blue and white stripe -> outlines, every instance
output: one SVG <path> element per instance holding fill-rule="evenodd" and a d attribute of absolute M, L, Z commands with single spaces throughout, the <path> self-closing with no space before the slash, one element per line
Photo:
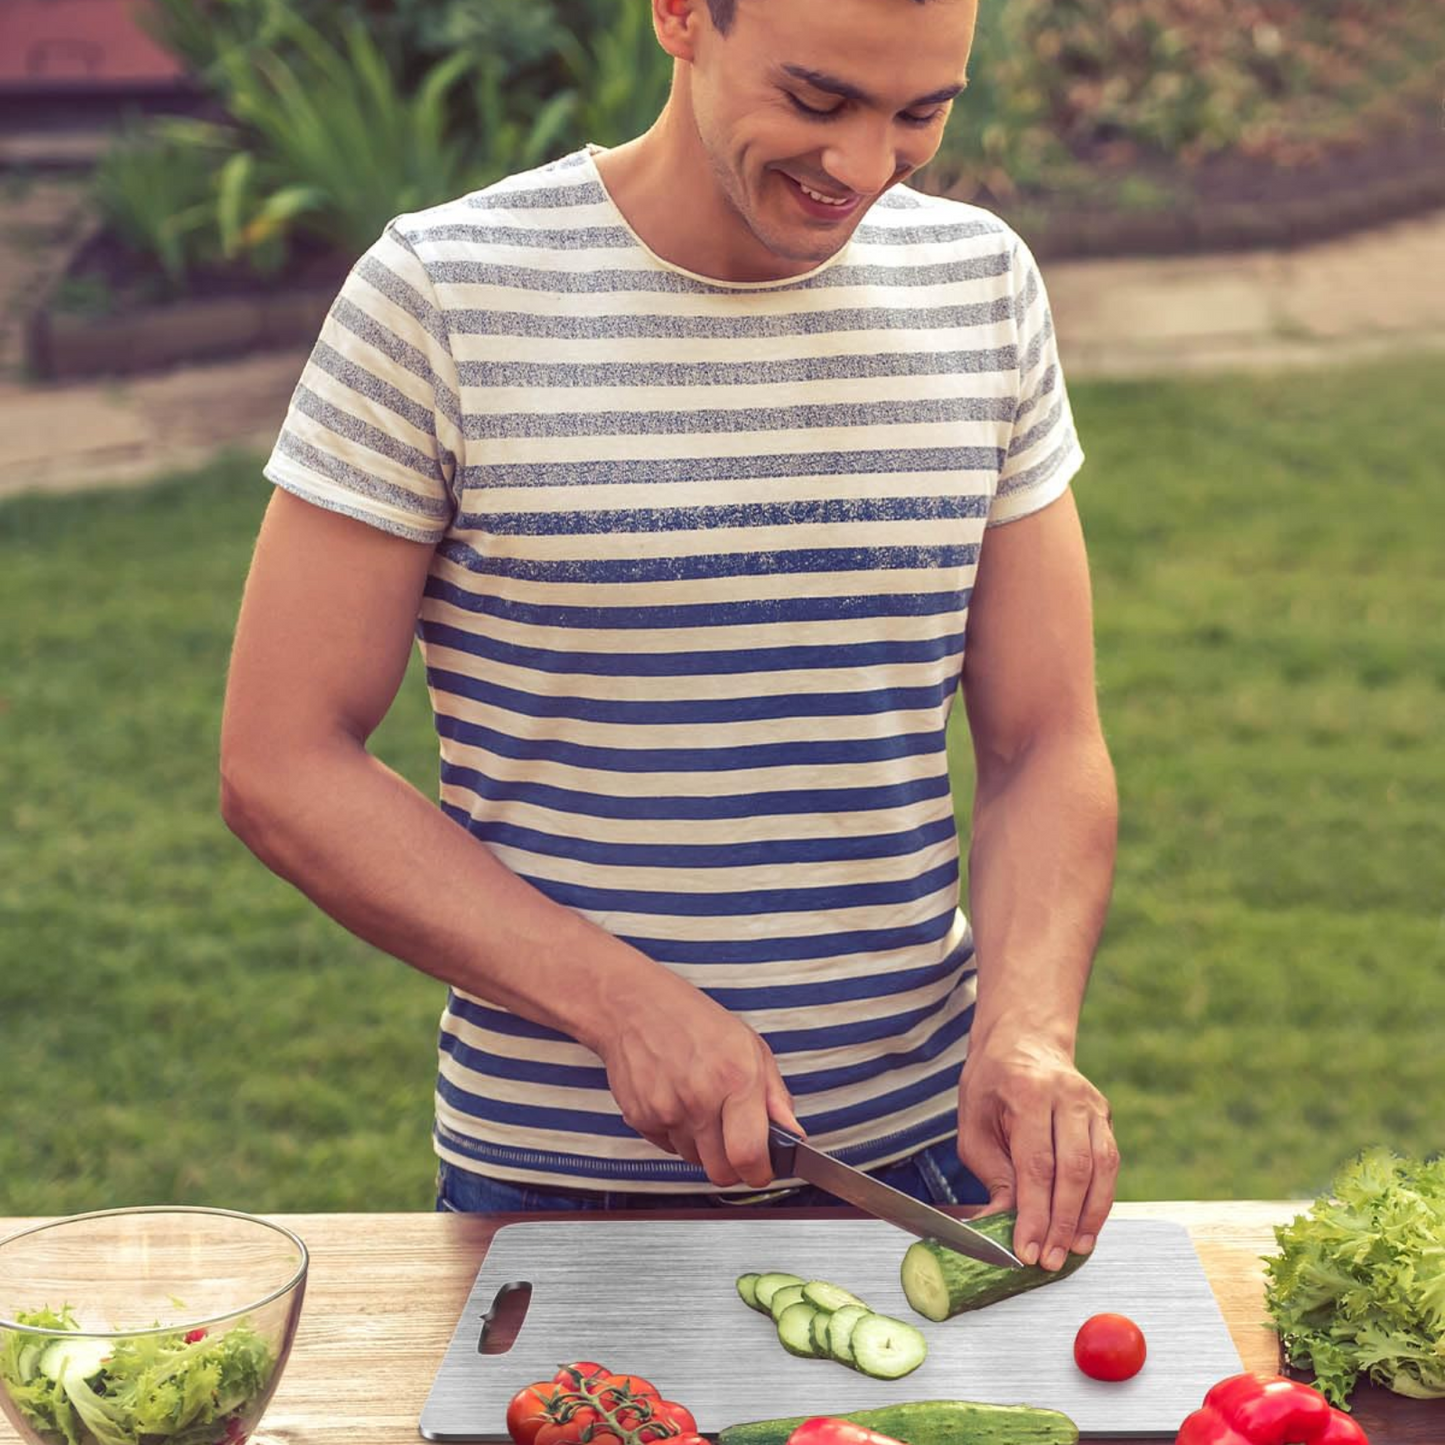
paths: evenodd
<path fill-rule="evenodd" d="M 353 269 L 322 328 L 265 473 L 305 499 L 436 548 L 418 626 L 440 741 L 442 810 L 520 877 L 640 949 L 745 1018 L 770 1043 L 814 1142 L 864 1166 L 886 1162 L 950 1132 L 975 995 L 970 933 L 958 906 L 959 858 L 944 741 L 963 661 L 969 601 L 985 529 L 1039 509 L 1061 493 L 1081 463 L 1045 294 L 1029 250 L 1002 222 L 977 208 L 899 188 L 879 201 L 833 260 L 789 281 L 731 284 L 695 275 L 656 257 L 626 224 L 586 151 L 435 208 L 397 217 Z M 516 1180 L 606 1188 L 711 1189 L 701 1170 L 653 1148 L 622 1123 L 599 1060 L 576 1041 L 453 990 L 440 1023 L 436 1147 L 453 1162 Z"/>

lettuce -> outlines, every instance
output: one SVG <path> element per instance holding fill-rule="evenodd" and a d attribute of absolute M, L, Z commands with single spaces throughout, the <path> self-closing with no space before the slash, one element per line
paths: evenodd
<path fill-rule="evenodd" d="M 1401 1158 L 1386 1150 L 1371 1150 L 1344 1167 L 1326 1195 L 1314 1201 L 1308 1213 L 1274 1231 L 1281 1253 L 1265 1259 L 1266 1305 L 1292 1365 L 1314 1371 L 1316 1386 L 1337 1406 L 1344 1405 L 1360 1374 L 1397 1393 L 1418 1398 L 1445 1397 L 1445 1157 L 1424 1161 Z"/>
<path fill-rule="evenodd" d="M 215 1445 L 236 1438 L 252 1421 L 248 1418 L 270 1383 L 276 1362 L 268 1344 L 244 1319 L 224 1333 L 191 1338 L 178 1331 L 120 1339 L 96 1369 L 43 1367 L 43 1357 L 52 1343 L 15 1331 L 0 1331 L 0 1381 L 23 1416 L 55 1445 L 134 1445 L 164 1441 L 168 1445 Z M 18 1323 L 51 1330 L 76 1330 L 78 1326 L 68 1305 L 58 1313 L 49 1308 L 18 1314 Z"/>

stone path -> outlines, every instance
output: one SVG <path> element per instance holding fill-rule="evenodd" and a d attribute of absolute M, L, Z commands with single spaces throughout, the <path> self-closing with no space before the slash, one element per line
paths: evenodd
<path fill-rule="evenodd" d="M 1299 367 L 1445 348 L 1445 216 L 1444 212 L 1308 248 L 1221 256 L 1058 262 L 1045 267 L 1066 374 L 1071 377 L 1147 377 L 1178 372 Z M 11 196 L 0 177 L 0 370 L 0 497 L 31 490 L 63 491 L 135 483 L 202 464 L 226 448 L 270 451 L 307 354 L 306 349 L 250 356 L 238 361 L 190 366 L 151 376 L 59 385 L 36 384 L 23 379 L 22 315 L 56 263 L 59 238 L 74 226 L 81 200 L 77 182 L 58 175 Z"/>

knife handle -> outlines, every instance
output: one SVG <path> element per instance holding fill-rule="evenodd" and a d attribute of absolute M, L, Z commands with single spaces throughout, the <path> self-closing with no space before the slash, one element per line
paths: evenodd
<path fill-rule="evenodd" d="M 797 1145 L 801 1142 L 801 1137 L 780 1125 L 770 1122 L 769 1127 L 769 1158 L 775 1179 L 779 1177 L 788 1177 L 794 1174 L 794 1164 Z"/>

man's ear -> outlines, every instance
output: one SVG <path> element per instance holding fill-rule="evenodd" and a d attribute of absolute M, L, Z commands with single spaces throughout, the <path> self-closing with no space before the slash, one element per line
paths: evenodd
<path fill-rule="evenodd" d="M 701 30 L 711 24 L 705 0 L 652 0 L 652 14 L 655 33 L 662 48 L 675 59 L 691 61 L 694 57 L 697 38 Z"/>

